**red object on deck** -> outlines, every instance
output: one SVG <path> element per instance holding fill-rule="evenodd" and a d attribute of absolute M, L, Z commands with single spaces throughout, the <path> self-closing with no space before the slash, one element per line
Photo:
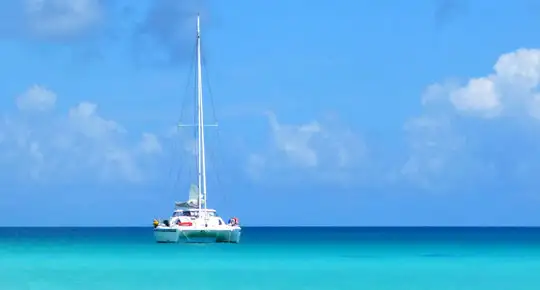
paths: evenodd
<path fill-rule="evenodd" d="M 180 221 L 179 226 L 192 226 L 193 225 L 192 222 L 181 222 Z"/>

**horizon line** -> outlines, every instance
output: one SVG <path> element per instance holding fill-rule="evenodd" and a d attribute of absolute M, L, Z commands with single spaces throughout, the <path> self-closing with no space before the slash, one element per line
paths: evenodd
<path fill-rule="evenodd" d="M 393 226 L 389 225 L 379 226 L 352 226 L 330 225 L 250 225 L 248 226 L 242 226 L 242 228 L 363 228 L 367 229 L 371 228 L 375 229 L 380 228 L 478 228 L 540 228 L 540 225 L 489 225 L 485 226 L 479 225 L 467 225 L 463 226 L 459 225 L 407 225 L 398 226 L 400 225 Z M 124 225 L 0 225 L 0 228 L 147 228 L 152 229 L 152 226 Z"/>

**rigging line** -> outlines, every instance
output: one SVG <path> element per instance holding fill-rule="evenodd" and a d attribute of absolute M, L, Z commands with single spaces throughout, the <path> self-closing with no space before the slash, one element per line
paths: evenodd
<path fill-rule="evenodd" d="M 198 87 L 197 69 L 195 69 L 195 73 L 193 75 L 194 84 L 193 89 L 193 109 L 192 107 L 193 113 L 193 124 L 198 124 L 198 94 L 197 85 Z M 197 136 L 199 127 L 193 126 L 192 131 L 193 129 L 193 140 L 196 147 L 195 150 L 198 151 L 198 144 L 197 140 L 198 136 Z M 193 160 L 196 168 L 198 165 L 198 158 L 197 154 L 193 154 L 191 145 L 187 148 L 190 149 L 187 155 L 192 155 Z M 196 171 L 193 166 L 190 166 L 189 174 L 190 178 L 192 173 L 196 176 L 194 179 L 198 178 L 198 167 Z M 195 54 L 197 54 L 197 44 L 198 40 L 196 38 L 195 50 Z M 194 61 L 198 58 L 195 56 Z"/>
<path fill-rule="evenodd" d="M 174 168 L 177 163 L 180 163 L 177 161 L 181 160 L 181 156 L 178 153 L 179 142 L 174 138 L 173 138 L 171 146 L 172 148 L 172 152 L 173 156 L 170 160 L 169 164 L 169 175 L 168 173 L 169 178 L 173 179 L 170 190 L 172 195 L 175 192 L 174 189 L 177 185 L 179 181 L 179 179 L 183 170 L 183 169 L 182 165 L 178 170 L 177 174 L 173 174 Z M 175 132 L 178 133 L 178 128 L 176 128 Z M 174 175 L 174 180 L 173 178 Z"/>
<path fill-rule="evenodd" d="M 182 158 L 180 158 L 179 154 L 177 153 L 178 141 L 174 140 L 173 141 L 173 146 L 172 144 L 173 150 L 173 157 L 171 161 L 172 165 L 170 166 L 170 170 L 169 177 L 171 177 L 173 170 L 173 166 L 179 162 L 175 162 Z M 184 168 L 185 167 L 181 166 L 180 167 L 178 171 L 178 174 L 174 174 L 174 178 L 172 183 L 170 188 L 169 189 L 171 193 L 169 194 L 173 195 L 175 193 L 174 189 L 178 186 L 179 180 Z"/>
<path fill-rule="evenodd" d="M 179 118 L 178 123 L 181 123 L 181 120 L 184 114 L 183 107 L 184 109 L 186 105 L 185 102 L 189 99 L 188 96 L 189 96 L 188 91 L 191 79 L 188 77 L 188 81 L 187 81 L 184 94 L 186 96 L 183 100 L 181 107 L 180 117 Z M 190 66 L 188 75 L 189 75 L 192 70 L 193 70 L 195 65 L 195 61 L 196 57 L 194 59 L 193 57 Z M 196 54 L 196 45 L 195 43 L 193 55 L 194 54 Z M 195 77 L 192 78 L 195 79 Z"/>
<path fill-rule="evenodd" d="M 177 187 L 180 182 L 180 178 L 182 175 L 183 169 L 186 168 L 181 166 L 179 170 L 178 169 L 178 173 L 175 177 L 173 185 L 173 189 Z M 175 193 L 174 189 L 173 191 L 172 189 L 172 193 Z"/>
<path fill-rule="evenodd" d="M 213 116 L 215 121 L 218 122 L 216 114 L 216 108 L 210 83 L 210 79 L 206 63 L 206 59 L 203 53 L 202 58 L 202 67 L 206 74 L 206 80 L 208 87 L 208 93 L 211 103 Z M 223 183 L 220 176 L 217 163 L 220 161 L 214 155 L 212 150 L 210 150 L 211 157 L 212 161 L 212 167 L 216 173 L 215 175 L 218 185 L 222 188 Z M 217 126 L 216 131 L 218 144 L 221 144 L 220 128 Z M 224 191 L 222 196 L 225 203 L 227 202 L 227 195 L 225 191 Z M 202 46 L 200 50 L 204 50 Z M 219 151 L 219 146 L 217 146 L 217 147 Z"/>
<path fill-rule="evenodd" d="M 217 119 L 216 112 L 215 108 L 216 108 L 214 101 L 210 83 L 209 74 L 206 63 L 206 58 L 203 53 L 202 58 L 202 66 L 205 71 L 206 75 L 207 82 L 208 88 L 208 92 L 210 96 L 210 99 L 212 107 L 212 111 L 213 117 L 216 122 L 218 121 Z M 202 46 L 201 49 L 203 49 Z"/>
<path fill-rule="evenodd" d="M 174 179 L 174 182 L 172 183 L 171 194 L 175 193 L 174 189 L 178 186 L 184 168 L 185 167 L 181 165 L 184 163 L 179 161 L 183 158 L 181 158 L 180 154 L 176 155 L 175 150 L 179 148 L 173 148 L 173 152 L 174 156 L 172 161 L 170 161 L 174 163 L 170 166 L 169 175 L 172 175 L 173 170 L 173 166 L 177 163 L 181 164 L 177 174 Z M 189 72 L 193 70 L 194 65 L 195 61 L 193 57 L 188 72 L 188 76 L 185 87 L 184 92 L 184 97 L 181 103 L 180 108 L 180 115 L 177 120 L 177 123 L 180 123 L 184 115 L 184 112 L 186 107 L 186 103 L 189 98 L 188 90 L 191 80 L 189 76 Z M 175 129 L 175 133 L 180 133 L 180 129 L 176 123 Z M 196 52 L 196 44 L 193 50 L 193 54 L 197 53 Z M 173 145 L 180 145 L 177 142 L 173 141 Z M 177 162 L 173 162 L 176 160 Z"/>

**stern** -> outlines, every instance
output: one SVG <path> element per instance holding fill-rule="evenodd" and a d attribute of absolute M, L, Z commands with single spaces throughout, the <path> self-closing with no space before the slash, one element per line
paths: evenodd
<path fill-rule="evenodd" d="M 180 234 L 178 230 L 174 228 L 164 227 L 158 227 L 154 229 L 154 236 L 157 243 L 177 243 L 179 239 L 179 234 Z"/>

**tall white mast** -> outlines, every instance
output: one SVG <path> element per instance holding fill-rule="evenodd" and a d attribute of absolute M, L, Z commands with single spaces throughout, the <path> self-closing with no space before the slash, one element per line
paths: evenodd
<path fill-rule="evenodd" d="M 206 185 L 206 178 L 205 155 L 204 125 L 203 102 L 202 81 L 201 58 L 201 51 L 200 28 L 200 16 L 198 13 L 197 18 L 197 82 L 198 86 L 197 90 L 198 104 L 198 188 L 199 188 L 198 203 L 199 209 L 203 208 L 201 203 L 204 201 L 204 208 L 207 209 L 206 192 L 207 194 Z"/>

